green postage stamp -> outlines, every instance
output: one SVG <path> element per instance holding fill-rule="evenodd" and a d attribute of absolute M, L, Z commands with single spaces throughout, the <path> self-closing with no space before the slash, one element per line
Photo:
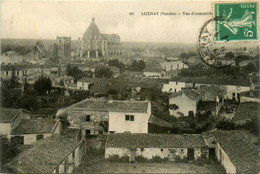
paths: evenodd
<path fill-rule="evenodd" d="M 215 23 L 215 32 L 216 30 L 215 39 L 217 41 L 253 41 L 258 39 L 258 32 L 257 34 L 258 26 L 257 28 L 258 22 L 258 3 L 256 2 L 248 2 L 234 3 L 230 2 L 232 3 L 215 3 L 214 6 L 214 13 L 216 18 Z"/>

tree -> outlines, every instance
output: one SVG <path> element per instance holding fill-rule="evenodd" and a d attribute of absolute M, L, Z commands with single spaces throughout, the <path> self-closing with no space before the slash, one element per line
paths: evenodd
<path fill-rule="evenodd" d="M 145 67 L 145 62 L 142 60 L 138 61 L 134 60 L 130 66 L 129 69 L 132 71 L 142 71 Z"/>
<path fill-rule="evenodd" d="M 12 75 L 10 81 L 9 88 L 13 89 L 19 87 L 20 84 L 19 84 L 17 76 L 15 74 L 15 69 L 13 66 L 12 71 Z"/>
<path fill-rule="evenodd" d="M 113 59 L 109 61 L 108 64 L 109 66 L 113 66 L 118 67 L 121 72 L 124 71 L 125 67 L 125 65 L 117 59 Z"/>
<path fill-rule="evenodd" d="M 141 61 L 140 59 L 138 67 L 139 71 L 142 71 L 145 67 L 145 63 L 142 59 Z"/>
<path fill-rule="evenodd" d="M 41 76 L 34 84 L 34 90 L 38 92 L 39 95 L 43 95 L 47 93 L 49 93 L 52 88 L 52 83 L 50 78 Z"/>
<path fill-rule="evenodd" d="M 71 76 L 75 78 L 75 81 L 77 81 L 81 78 L 85 76 L 84 72 L 81 70 L 80 70 L 78 66 L 73 66 L 72 68 L 70 64 L 68 64 L 67 68 L 67 72 L 68 76 Z"/>
<path fill-rule="evenodd" d="M 98 67 L 100 68 L 96 69 L 95 76 L 101 78 L 111 78 L 111 77 L 113 73 L 110 69 L 111 68 L 107 67 L 101 66 L 103 67 Z"/>
<path fill-rule="evenodd" d="M 247 64 L 244 68 L 243 66 L 243 70 L 249 73 L 252 72 L 256 72 L 257 70 L 257 68 L 255 64 L 251 62 L 252 63 Z"/>

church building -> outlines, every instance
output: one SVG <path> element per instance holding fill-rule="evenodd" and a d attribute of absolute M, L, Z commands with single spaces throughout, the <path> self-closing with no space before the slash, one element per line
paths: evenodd
<path fill-rule="evenodd" d="M 95 22 L 95 18 L 92 18 L 92 22 L 91 23 L 84 34 L 82 40 L 81 39 L 80 57 L 95 58 L 104 57 L 102 58 L 113 57 L 116 55 L 120 55 L 122 53 L 121 49 L 120 36 L 117 34 L 102 34 L 99 29 Z"/>

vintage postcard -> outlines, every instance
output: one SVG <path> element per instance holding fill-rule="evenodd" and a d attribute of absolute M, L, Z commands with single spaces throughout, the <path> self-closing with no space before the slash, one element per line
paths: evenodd
<path fill-rule="evenodd" d="M 230 173 L 256 174 L 260 172 L 259 159 L 259 119 L 260 114 L 259 75 L 259 0 L 238 0 L 220 1 L 216 0 L 186 1 L 146 1 L 142 0 L 132 1 L 76 1 L 72 0 L 60 1 L 51 1 L 1 0 L 1 32 L 0 77 L 0 173 L 199 173 L 203 174 Z"/>

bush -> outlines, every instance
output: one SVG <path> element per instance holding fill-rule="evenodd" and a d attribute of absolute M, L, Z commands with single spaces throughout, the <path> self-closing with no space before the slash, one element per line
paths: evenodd
<path fill-rule="evenodd" d="M 153 162 L 167 162 L 168 160 L 168 158 L 162 158 L 158 156 L 153 156 L 152 160 L 150 161 Z"/>
<path fill-rule="evenodd" d="M 139 155 L 135 157 L 135 160 L 138 162 L 149 162 L 149 160 L 148 159 L 143 157 L 144 156 Z"/>
<path fill-rule="evenodd" d="M 119 155 L 113 155 L 109 156 L 108 160 L 112 162 L 129 162 L 129 158 L 130 157 L 126 156 L 119 157 Z"/>
<path fill-rule="evenodd" d="M 235 128 L 235 124 L 233 122 L 225 120 L 222 120 L 218 122 L 216 126 L 216 128 L 224 130 L 234 130 Z"/>

